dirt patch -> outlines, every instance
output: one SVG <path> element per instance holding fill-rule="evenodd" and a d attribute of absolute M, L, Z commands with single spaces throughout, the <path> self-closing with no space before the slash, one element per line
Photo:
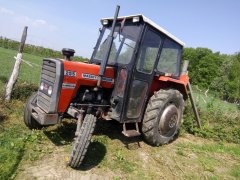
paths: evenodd
<path fill-rule="evenodd" d="M 112 179 L 114 176 L 114 174 L 110 172 L 102 172 L 100 173 L 97 168 L 84 171 L 80 170 L 76 170 L 71 168 L 67 166 L 67 159 L 69 155 L 64 151 L 64 147 L 56 147 L 55 152 L 50 155 L 46 155 L 43 159 L 36 161 L 33 163 L 23 165 L 18 171 L 18 174 L 16 178 L 18 180 L 26 179 L 27 180 L 37 179 L 41 180 L 52 179 L 67 179 L 72 180 L 76 179 L 80 180 L 97 179 Z M 107 177 L 106 175 L 105 173 L 107 173 Z"/>

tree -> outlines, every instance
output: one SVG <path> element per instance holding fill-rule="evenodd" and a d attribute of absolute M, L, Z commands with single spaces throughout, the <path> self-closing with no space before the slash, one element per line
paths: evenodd
<path fill-rule="evenodd" d="M 206 88 L 210 87 L 211 84 L 214 79 L 220 75 L 220 68 L 224 60 L 225 56 L 220 54 L 219 52 L 215 53 L 213 53 L 210 49 L 204 48 L 195 48 L 197 49 L 191 48 L 185 48 L 183 54 L 183 59 L 186 59 L 190 61 L 189 68 L 189 74 L 192 84 L 197 85 L 201 87 Z"/>
<path fill-rule="evenodd" d="M 233 55 L 233 60 L 232 65 L 229 72 L 228 77 L 228 92 L 229 100 L 233 102 L 239 102 L 240 100 L 240 53 L 239 53 L 234 56 Z"/>
<path fill-rule="evenodd" d="M 225 56 L 225 59 L 220 68 L 219 72 L 219 76 L 214 79 L 211 84 L 211 89 L 212 89 L 217 92 L 221 98 L 230 102 L 239 102 L 240 100 L 240 70 L 239 72 L 240 66 L 240 53 L 237 53 L 237 54 L 230 56 Z"/>

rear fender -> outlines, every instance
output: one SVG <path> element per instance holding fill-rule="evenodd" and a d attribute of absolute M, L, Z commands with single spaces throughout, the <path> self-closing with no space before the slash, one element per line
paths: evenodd
<path fill-rule="evenodd" d="M 189 77 L 186 75 L 182 75 L 178 78 L 180 79 L 174 79 L 170 77 L 163 76 L 157 77 L 154 78 L 151 88 L 150 92 L 150 96 L 152 96 L 154 92 L 159 90 L 162 89 L 175 89 L 179 91 L 183 96 L 184 100 L 186 100 L 188 96 L 187 85 L 189 81 Z"/>

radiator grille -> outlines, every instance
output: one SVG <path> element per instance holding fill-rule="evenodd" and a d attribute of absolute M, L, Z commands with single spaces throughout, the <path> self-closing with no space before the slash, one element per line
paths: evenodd
<path fill-rule="evenodd" d="M 45 82 L 53 87 L 55 87 L 54 86 L 56 79 L 56 63 L 52 61 L 48 60 L 43 60 L 42 70 L 41 77 L 41 82 Z M 42 108 L 44 111 L 48 113 L 50 111 L 51 101 L 51 97 L 50 97 L 41 91 L 39 89 L 38 93 L 38 97 L 37 100 L 38 106 Z"/>

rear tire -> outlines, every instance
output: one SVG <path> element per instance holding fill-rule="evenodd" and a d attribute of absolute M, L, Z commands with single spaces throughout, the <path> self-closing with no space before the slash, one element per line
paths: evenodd
<path fill-rule="evenodd" d="M 183 112 L 184 102 L 182 94 L 176 90 L 171 89 L 167 90 L 161 90 L 155 93 L 150 99 L 146 109 L 142 125 L 142 129 L 143 135 L 146 141 L 153 146 L 157 146 L 165 144 L 171 142 L 175 138 L 178 133 L 181 122 Z"/>
<path fill-rule="evenodd" d="M 88 148 L 96 123 L 96 118 L 95 116 L 91 114 L 87 114 L 85 117 L 79 133 L 75 140 L 68 165 L 72 167 L 73 168 L 78 168 L 81 164 L 84 158 Z"/>
<path fill-rule="evenodd" d="M 37 92 L 35 92 L 35 93 L 31 95 L 27 101 L 26 106 L 25 104 L 24 118 L 24 122 L 27 127 L 31 129 L 39 129 L 43 127 L 43 126 L 38 123 L 32 116 L 31 113 L 32 115 L 32 105 L 35 104 L 36 104 L 37 100 Z"/>

